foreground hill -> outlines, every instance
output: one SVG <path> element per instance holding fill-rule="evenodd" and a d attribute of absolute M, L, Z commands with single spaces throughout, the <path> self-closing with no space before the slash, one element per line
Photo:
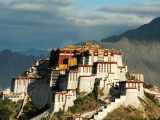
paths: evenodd
<path fill-rule="evenodd" d="M 24 71 L 31 67 L 31 65 L 35 65 L 35 60 L 40 59 L 46 58 L 42 55 L 40 57 L 36 57 L 31 55 L 32 56 L 19 55 L 16 53 L 14 53 L 10 50 L 5 50 L 0 52 L 0 91 L 7 87 L 10 87 L 11 83 L 11 81 L 12 77 L 16 77 L 22 74 L 23 72 Z"/>

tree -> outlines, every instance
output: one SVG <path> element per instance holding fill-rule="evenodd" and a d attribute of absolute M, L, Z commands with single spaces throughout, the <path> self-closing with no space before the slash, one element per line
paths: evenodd
<path fill-rule="evenodd" d="M 3 104 L 6 105 L 8 104 L 9 106 L 12 102 L 12 100 L 7 97 L 4 97 Z"/>
<path fill-rule="evenodd" d="M 130 75 L 128 71 L 126 74 L 126 78 L 129 80 L 130 79 Z"/>
<path fill-rule="evenodd" d="M 3 103 L 1 99 L 0 101 L 0 108 L 4 107 L 3 106 Z"/>
<path fill-rule="evenodd" d="M 1 108 L 0 111 L 0 120 L 9 120 L 10 119 L 10 115 L 13 113 L 7 108 Z"/>

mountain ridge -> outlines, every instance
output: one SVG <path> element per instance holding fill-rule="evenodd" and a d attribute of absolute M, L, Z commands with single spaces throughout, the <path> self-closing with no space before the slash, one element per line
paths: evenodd
<path fill-rule="evenodd" d="M 127 37 L 130 40 L 137 40 L 145 43 L 145 42 L 149 43 L 148 42 L 150 43 L 152 41 L 159 41 L 160 43 L 160 17 L 153 19 L 150 23 L 146 24 L 145 24 L 141 26 L 136 29 L 132 30 L 128 30 L 122 34 L 117 36 L 115 35 L 111 36 L 107 38 L 102 39 L 101 42 L 113 42 L 113 43 L 117 42 L 123 38 L 123 37 Z"/>
<path fill-rule="evenodd" d="M 50 53 L 50 51 L 45 50 L 41 50 L 29 49 L 31 50 L 21 51 L 13 51 L 16 53 L 20 55 L 24 55 L 28 56 L 32 55 L 36 57 L 38 57 L 42 55 L 43 53 L 44 56 L 48 56 Z"/>

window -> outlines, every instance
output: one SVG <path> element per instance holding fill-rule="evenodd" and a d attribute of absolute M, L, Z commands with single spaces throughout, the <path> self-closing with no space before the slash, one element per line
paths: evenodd
<path fill-rule="evenodd" d="M 72 79 L 72 75 L 70 73 L 70 82 Z"/>
<path fill-rule="evenodd" d="M 62 96 L 62 103 L 63 101 L 63 94 Z"/>
<path fill-rule="evenodd" d="M 107 69 L 108 67 L 107 72 L 110 73 L 111 71 L 111 64 L 108 64 L 108 65 Z"/>
<path fill-rule="evenodd" d="M 140 83 L 138 83 L 138 91 L 140 91 Z"/>
<path fill-rule="evenodd" d="M 73 73 L 73 81 L 75 81 L 75 75 Z"/>
<path fill-rule="evenodd" d="M 58 102 L 60 102 L 60 95 L 58 95 Z"/>
<path fill-rule="evenodd" d="M 104 72 L 106 72 L 106 64 L 104 64 Z"/>
<path fill-rule="evenodd" d="M 21 85 L 21 81 L 19 79 L 19 85 Z"/>
<path fill-rule="evenodd" d="M 85 67 L 83 67 L 83 73 L 85 73 Z"/>

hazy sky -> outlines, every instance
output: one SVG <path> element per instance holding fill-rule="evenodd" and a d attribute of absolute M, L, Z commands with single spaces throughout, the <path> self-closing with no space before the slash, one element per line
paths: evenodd
<path fill-rule="evenodd" d="M 38 49 L 49 50 L 53 48 L 62 47 L 72 43 L 73 44 L 83 41 L 88 40 L 95 40 L 99 41 L 104 38 L 114 35 L 118 35 L 130 29 L 134 29 L 144 24 L 148 23 L 155 18 L 160 16 L 160 0 L 0 0 L 0 50 L 9 49 L 14 50 L 21 50 Z"/>

